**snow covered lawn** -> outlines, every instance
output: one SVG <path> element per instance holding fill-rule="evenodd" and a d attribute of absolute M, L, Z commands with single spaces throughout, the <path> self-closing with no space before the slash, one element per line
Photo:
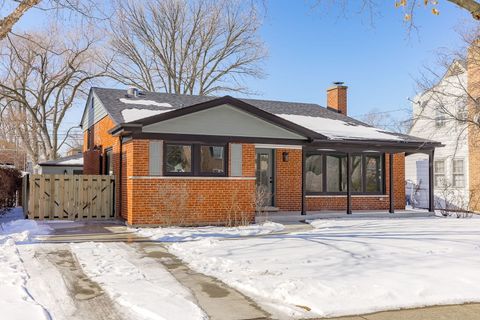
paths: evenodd
<path fill-rule="evenodd" d="M 176 242 L 197 240 L 207 238 L 234 238 L 248 236 L 263 235 L 275 232 L 281 231 L 285 228 L 282 224 L 271 222 L 264 222 L 266 223 L 236 227 L 216 227 L 212 226 L 202 227 L 168 227 L 131 229 L 138 232 L 141 236 L 153 238 L 153 240 L 165 242 Z"/>
<path fill-rule="evenodd" d="M 184 260 L 195 270 L 218 278 L 253 298 L 269 311 L 283 318 L 293 318 L 358 314 L 399 308 L 480 301 L 480 219 L 411 218 L 407 219 L 343 220 L 317 220 L 311 223 L 315 229 L 311 231 L 234 240 L 223 240 L 208 238 L 197 241 L 175 243 L 169 246 L 169 250 Z"/>
<path fill-rule="evenodd" d="M 26 286 L 29 277 L 28 273 L 25 269 L 17 247 L 17 242 L 24 242 L 29 240 L 30 235 L 35 233 L 39 234 L 48 232 L 48 227 L 44 226 L 38 226 L 35 222 L 21 219 L 22 211 L 19 207 L 7 213 L 0 216 L 0 307 L 2 318 L 9 319 L 47 319 L 48 312 L 32 297 Z"/>

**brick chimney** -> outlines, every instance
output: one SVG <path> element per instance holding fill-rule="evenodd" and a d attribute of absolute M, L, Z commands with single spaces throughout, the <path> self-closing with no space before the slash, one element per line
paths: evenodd
<path fill-rule="evenodd" d="M 334 82 L 332 87 L 327 89 L 327 108 L 347 116 L 347 86 L 345 86 L 343 82 Z"/>

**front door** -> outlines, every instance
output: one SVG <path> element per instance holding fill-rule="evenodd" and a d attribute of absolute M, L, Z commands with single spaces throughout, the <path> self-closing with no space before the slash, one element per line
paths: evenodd
<path fill-rule="evenodd" d="M 274 206 L 274 175 L 273 160 L 274 154 L 272 149 L 256 149 L 256 201 L 257 207 Z"/>

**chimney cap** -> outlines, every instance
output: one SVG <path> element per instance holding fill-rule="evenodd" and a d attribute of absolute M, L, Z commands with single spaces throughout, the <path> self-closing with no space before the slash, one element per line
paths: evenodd
<path fill-rule="evenodd" d="M 342 81 L 335 81 L 334 80 L 333 85 L 338 86 L 343 86 L 344 84 L 344 82 Z"/>

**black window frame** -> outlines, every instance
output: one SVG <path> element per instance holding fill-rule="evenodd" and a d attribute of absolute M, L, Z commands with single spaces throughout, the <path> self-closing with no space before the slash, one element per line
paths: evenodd
<path fill-rule="evenodd" d="M 163 143 L 163 176 L 183 176 L 192 177 L 196 176 L 201 177 L 224 177 L 228 176 L 228 143 L 210 143 L 186 142 L 169 141 Z M 189 146 L 191 147 L 191 172 L 171 172 L 167 171 L 167 147 L 172 145 Z M 214 147 L 223 147 L 223 162 L 224 170 L 222 173 L 204 172 L 201 171 L 201 146 Z"/>
<path fill-rule="evenodd" d="M 361 175 L 362 183 L 361 191 L 352 191 L 352 195 L 386 195 L 386 184 L 385 176 L 386 178 L 385 157 L 385 153 L 364 152 L 366 153 L 352 153 L 351 156 L 361 156 Z M 380 166 L 382 170 L 380 178 L 381 179 L 380 186 L 380 191 L 368 192 L 366 190 L 366 162 L 365 158 L 368 156 L 375 156 L 379 157 L 381 162 Z M 347 153 L 333 152 L 319 152 L 311 151 L 306 153 L 306 158 L 313 155 L 318 155 L 322 156 L 322 171 L 323 175 L 322 188 L 323 192 L 314 192 L 306 190 L 306 195 L 345 195 L 348 193 L 345 191 L 327 191 L 327 181 L 328 177 L 327 166 L 327 162 L 326 160 L 327 156 L 342 156 L 346 157 Z"/>

